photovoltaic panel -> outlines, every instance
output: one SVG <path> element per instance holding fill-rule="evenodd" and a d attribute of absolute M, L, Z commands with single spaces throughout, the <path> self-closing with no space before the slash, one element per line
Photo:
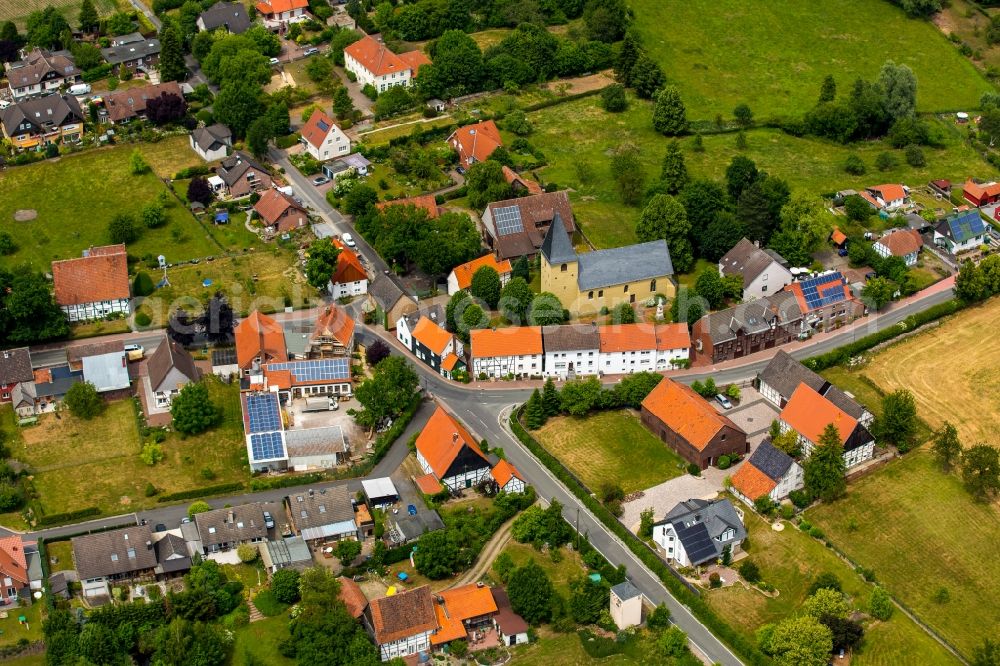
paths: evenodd
<path fill-rule="evenodd" d="M 257 433 L 281 430 L 281 419 L 277 396 L 271 392 L 262 394 L 251 394 L 246 397 L 249 433 Z"/>
<path fill-rule="evenodd" d="M 333 359 L 322 359 L 274 363 L 268 364 L 267 370 L 285 370 L 290 371 L 297 381 L 333 381 L 350 379 L 350 367 L 348 358 L 337 358 Z"/>
<path fill-rule="evenodd" d="M 285 449 L 280 432 L 255 433 L 250 436 L 251 442 L 251 451 L 253 459 L 257 461 L 286 458 Z"/>
<path fill-rule="evenodd" d="M 496 226 L 498 235 L 503 236 L 522 232 L 524 230 L 519 206 L 508 206 L 510 207 L 497 208 L 493 210 L 493 216 Z"/>

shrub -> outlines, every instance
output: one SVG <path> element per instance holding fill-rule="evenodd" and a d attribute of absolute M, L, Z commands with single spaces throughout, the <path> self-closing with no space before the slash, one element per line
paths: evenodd
<path fill-rule="evenodd" d="M 915 144 L 910 144 L 905 149 L 905 157 L 907 164 L 915 168 L 924 167 L 926 164 L 926 159 L 923 151 L 921 147 Z"/>
<path fill-rule="evenodd" d="M 156 495 L 158 491 L 154 485 L 150 482 L 147 482 L 144 493 L 146 497 L 152 497 Z"/>
<path fill-rule="evenodd" d="M 693 463 L 689 463 L 687 467 L 687 473 L 693 476 L 697 477 L 701 475 L 701 468 L 697 465 Z"/>
<path fill-rule="evenodd" d="M 750 560 L 746 560 L 739 566 L 739 572 L 742 578 L 749 583 L 753 584 L 759 582 L 761 579 L 760 571 L 758 565 Z"/>
<path fill-rule="evenodd" d="M 886 152 L 881 152 L 876 158 L 875 165 L 878 170 L 883 171 L 888 171 L 894 168 L 898 165 L 898 161 L 892 153 Z"/>
<path fill-rule="evenodd" d="M 240 544 L 237 549 L 237 554 L 241 562 L 248 563 L 256 560 L 259 555 L 259 550 L 251 544 Z"/>
<path fill-rule="evenodd" d="M 625 89 L 621 84 L 612 84 L 601 90 L 601 105 L 606 111 L 614 113 L 625 111 L 628 106 L 628 101 L 626 96 Z"/>
<path fill-rule="evenodd" d="M 211 510 L 211 506 L 207 502 L 201 501 L 197 501 L 188 506 L 187 512 L 187 517 L 193 519 L 196 514 L 206 512 Z"/>
<path fill-rule="evenodd" d="M 808 493 L 803 490 L 794 490 L 789 493 L 789 499 L 797 508 L 802 509 L 808 507 L 811 502 Z"/>
<path fill-rule="evenodd" d="M 876 576 L 874 570 L 861 566 L 857 566 L 856 572 L 864 578 L 868 582 L 875 582 Z"/>
<path fill-rule="evenodd" d="M 214 480 L 217 475 L 212 469 L 206 467 L 201 469 L 200 474 L 203 479 L 210 480 Z"/>
<path fill-rule="evenodd" d="M 822 539 L 824 536 L 824 532 L 820 528 L 813 526 L 807 533 L 812 537 L 818 539 Z"/>
<path fill-rule="evenodd" d="M 812 528 L 812 524 L 805 520 L 802 520 L 799 525 L 799 529 L 804 532 L 808 533 Z"/>
<path fill-rule="evenodd" d="M 151 317 L 144 311 L 140 311 L 136 313 L 134 321 L 136 325 L 141 328 L 149 326 L 152 322 Z"/>
<path fill-rule="evenodd" d="M 865 164 L 859 156 L 855 154 L 851 154 L 847 158 L 844 165 L 845 172 L 852 175 L 864 175 L 866 172 Z"/>
<path fill-rule="evenodd" d="M 716 572 L 710 573 L 709 580 L 710 588 L 715 589 L 721 587 L 722 583 L 720 575 Z"/>
<path fill-rule="evenodd" d="M 727 470 L 731 465 L 731 461 L 728 455 L 723 455 L 719 457 L 717 465 L 719 470 Z"/>
<path fill-rule="evenodd" d="M 133 281 L 133 295 L 137 297 L 143 297 L 148 296 L 154 292 L 154 284 L 150 276 L 144 271 L 139 271 L 136 275 Z"/>
<path fill-rule="evenodd" d="M 784 504 L 780 506 L 780 514 L 783 519 L 787 520 L 791 519 L 794 515 L 794 507 L 788 504 Z"/>

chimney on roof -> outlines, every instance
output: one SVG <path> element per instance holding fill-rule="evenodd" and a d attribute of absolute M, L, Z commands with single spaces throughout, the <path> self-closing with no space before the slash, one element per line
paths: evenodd
<path fill-rule="evenodd" d="M 234 512 L 231 508 L 228 513 L 228 522 L 231 523 L 235 522 Z"/>
<path fill-rule="evenodd" d="M 453 434 L 453 440 L 452 438 L 453 443 L 456 443 L 458 441 L 459 437 L 458 433 L 456 432 L 454 433 Z"/>

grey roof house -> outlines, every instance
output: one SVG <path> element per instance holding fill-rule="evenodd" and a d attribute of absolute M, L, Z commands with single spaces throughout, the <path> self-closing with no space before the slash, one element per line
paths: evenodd
<path fill-rule="evenodd" d="M 787 261 L 772 250 L 763 249 L 744 237 L 728 252 L 719 260 L 719 271 L 722 276 L 740 275 L 743 281 L 743 300 L 747 301 L 762 297 L 770 293 L 775 293 L 793 281 L 793 277 L 787 266 Z"/>
<path fill-rule="evenodd" d="M 564 226 L 567 234 L 572 234 L 576 229 L 572 211 L 566 191 L 560 191 L 489 203 L 482 215 L 485 242 L 493 251 L 499 259 L 514 259 L 525 255 L 530 256 L 535 254 L 541 246 L 549 228 L 557 218 Z"/>
<path fill-rule="evenodd" d="M 654 523 L 653 539 L 666 552 L 666 556 L 683 567 L 697 566 L 719 559 L 727 546 L 734 555 L 747 535 L 740 511 L 727 499 L 713 500 L 689 499 L 678 504 L 668 512 L 664 518 Z"/>
<path fill-rule="evenodd" d="M 158 38 L 144 38 L 138 32 L 131 35 L 116 38 L 116 45 L 101 49 L 102 56 L 113 67 L 124 67 L 134 70 L 138 69 L 144 71 L 158 64 L 161 47 Z"/>
<path fill-rule="evenodd" d="M 262 506 L 257 502 L 195 514 L 195 521 L 205 554 L 233 548 L 243 543 L 264 541 L 267 537 L 267 531 Z"/>
<path fill-rule="evenodd" d="M 228 153 L 228 149 L 232 147 L 232 132 L 225 124 L 217 123 L 209 126 L 196 128 L 192 131 L 189 137 L 191 148 L 206 161 L 213 161 L 225 158 Z"/>
<path fill-rule="evenodd" d="M 169 407 L 173 397 L 177 395 L 185 384 L 198 382 L 202 372 L 196 367 L 194 359 L 183 347 L 168 339 L 164 339 L 148 359 L 147 366 L 148 383 L 143 381 L 148 389 L 147 398 L 151 399 L 150 404 L 160 408 Z"/>
<path fill-rule="evenodd" d="M 751 507 L 757 499 L 766 496 L 778 503 L 793 491 L 802 488 L 804 484 L 804 473 L 802 467 L 790 456 L 773 445 L 770 440 L 764 440 L 731 478 L 731 492 Z"/>
<path fill-rule="evenodd" d="M 133 578 L 147 574 L 153 574 L 158 562 L 152 541 L 152 534 L 149 525 L 141 525 L 111 531 L 75 537 L 71 542 L 75 567 L 83 587 L 83 595 L 94 597 L 108 595 L 107 581 Z"/>
<path fill-rule="evenodd" d="M 276 541 L 269 541 L 259 545 L 262 561 L 269 574 L 284 568 L 292 568 L 300 571 L 312 566 L 312 554 L 306 542 L 300 536 L 295 536 Z"/>
<path fill-rule="evenodd" d="M 795 359 L 783 350 L 779 350 L 757 377 L 758 389 L 763 397 L 779 408 L 783 408 L 800 384 L 804 383 L 867 428 L 871 426 L 875 416 L 851 396 L 822 377 Z"/>
<path fill-rule="evenodd" d="M 177 574 L 189 570 L 192 563 L 188 550 L 187 543 L 183 538 L 167 532 L 162 538 L 154 543 L 154 549 L 156 556 L 157 564 L 154 570 L 157 575 Z"/>
<path fill-rule="evenodd" d="M 387 330 L 395 329 L 400 318 L 418 309 L 416 302 L 401 289 L 392 278 L 384 275 L 376 275 L 375 280 L 368 286 L 368 300 L 366 304 L 366 311 L 375 313 L 375 320 Z"/>
<path fill-rule="evenodd" d="M 252 21 L 248 15 L 243 4 L 236 2 L 225 2 L 219 1 L 200 14 L 196 22 L 199 31 L 210 31 L 222 28 L 232 34 L 242 34 L 252 25 Z"/>
<path fill-rule="evenodd" d="M 99 393 L 127 389 L 130 385 L 126 353 L 123 351 L 83 357 L 82 363 L 84 381 L 91 382 Z"/>
<path fill-rule="evenodd" d="M 248 196 L 254 192 L 270 188 L 272 184 L 271 176 L 261 165 L 244 153 L 238 151 L 225 159 L 216 170 L 216 175 L 221 179 L 225 194 L 233 198 Z"/>
<path fill-rule="evenodd" d="M 794 295 L 786 291 L 780 291 L 774 294 L 705 315 L 693 325 L 691 335 L 694 354 L 707 356 L 714 362 L 729 360 L 788 343 L 799 337 L 803 330 L 803 315 Z"/>
<path fill-rule="evenodd" d="M 81 71 L 76 65 L 72 55 L 67 51 L 51 51 L 35 48 L 20 61 L 4 64 L 9 88 L 15 100 L 56 91 L 61 87 L 70 85 L 79 79 Z"/>
<path fill-rule="evenodd" d="M 7 402 L 12 400 L 12 393 L 15 388 L 23 383 L 33 384 L 34 378 L 29 349 L 25 347 L 0 351 L 0 402 Z"/>
<path fill-rule="evenodd" d="M 346 538 L 357 538 L 357 526 L 354 519 L 354 511 L 350 493 L 345 485 L 318 491 L 311 490 L 286 497 L 289 513 L 296 532 L 307 542 L 334 541 Z"/>

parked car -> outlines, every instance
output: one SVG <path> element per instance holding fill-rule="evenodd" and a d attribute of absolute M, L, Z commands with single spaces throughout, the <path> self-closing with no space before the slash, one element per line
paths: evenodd
<path fill-rule="evenodd" d="M 733 406 L 730 400 L 726 396 L 721 394 L 716 394 L 715 399 L 723 408 L 727 410 L 732 408 Z"/>
<path fill-rule="evenodd" d="M 265 524 L 266 529 L 271 529 L 275 527 L 275 523 L 271 515 L 268 511 L 264 511 L 263 513 Z"/>
<path fill-rule="evenodd" d="M 182 518 L 181 523 L 182 524 L 187 524 L 192 522 L 191 519 L 191 518 L 185 516 L 185 517 Z"/>
<path fill-rule="evenodd" d="M 415 505 L 413 504 L 408 504 L 407 509 L 409 515 L 413 516 L 417 515 L 417 509 Z"/>
<path fill-rule="evenodd" d="M 314 55 L 319 53 L 319 49 L 315 47 L 307 48 L 304 52 L 304 56 L 309 56 Z"/>
<path fill-rule="evenodd" d="M 329 182 L 331 180 L 325 176 L 317 176 L 312 181 L 315 186 L 320 186 Z"/>
<path fill-rule="evenodd" d="M 270 65 L 274 66 L 280 64 L 279 58 L 273 57 L 269 60 Z"/>
<path fill-rule="evenodd" d="M 467 172 L 465 168 L 461 166 L 457 166 L 456 169 L 457 173 L 463 175 Z"/>
<path fill-rule="evenodd" d="M 354 248 L 356 247 L 356 243 L 353 238 L 353 236 L 349 233 L 343 233 L 342 238 L 343 242 L 347 247 Z"/>

